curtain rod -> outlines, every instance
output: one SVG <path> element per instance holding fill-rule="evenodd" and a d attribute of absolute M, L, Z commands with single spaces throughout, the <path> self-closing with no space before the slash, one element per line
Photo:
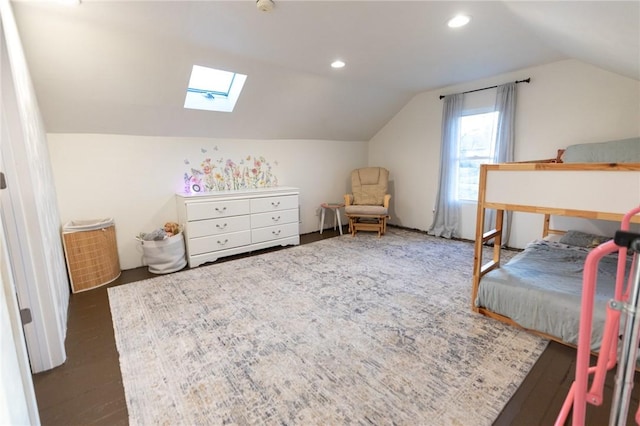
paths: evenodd
<path fill-rule="evenodd" d="M 462 92 L 463 94 L 475 92 L 490 89 L 499 87 L 496 85 L 488 87 L 473 90 Z M 516 84 L 521 83 L 529 83 L 531 79 L 529 78 L 521 80 L 518 81 L 515 81 Z M 441 95 L 440 94 L 439 99 L 443 99 L 446 95 Z"/>

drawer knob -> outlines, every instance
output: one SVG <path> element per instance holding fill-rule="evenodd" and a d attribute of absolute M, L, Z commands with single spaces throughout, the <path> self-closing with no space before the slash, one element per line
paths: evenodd
<path fill-rule="evenodd" d="M 278 230 L 276 231 L 272 231 L 272 234 L 276 236 L 280 235 L 281 231 L 282 230 Z"/>
<path fill-rule="evenodd" d="M 221 229 L 221 230 L 226 228 L 227 227 L 227 223 L 225 223 L 221 226 L 220 224 L 216 224 L 216 228 Z"/>
<path fill-rule="evenodd" d="M 271 205 L 274 207 L 278 207 L 280 204 L 279 200 L 278 202 L 271 202 Z"/>
<path fill-rule="evenodd" d="M 223 241 L 218 240 L 217 243 L 220 245 L 226 245 L 226 243 L 230 240 L 226 239 Z"/>
<path fill-rule="evenodd" d="M 215 211 L 219 213 L 222 213 L 226 211 L 227 207 L 225 206 L 226 207 L 222 207 L 221 209 L 217 207 L 215 207 Z"/>
<path fill-rule="evenodd" d="M 274 222 L 278 222 L 281 218 L 281 216 L 277 216 L 279 217 L 272 217 L 272 219 Z"/>

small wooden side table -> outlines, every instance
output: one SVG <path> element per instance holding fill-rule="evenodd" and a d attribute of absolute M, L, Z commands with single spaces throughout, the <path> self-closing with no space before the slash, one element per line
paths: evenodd
<path fill-rule="evenodd" d="M 337 225 L 341 236 L 343 234 L 341 221 L 340 214 L 340 208 L 344 207 L 344 203 L 322 203 L 321 206 L 322 210 L 321 215 L 320 234 L 322 234 L 324 226 L 325 214 L 327 209 L 334 211 L 334 231 Z"/>

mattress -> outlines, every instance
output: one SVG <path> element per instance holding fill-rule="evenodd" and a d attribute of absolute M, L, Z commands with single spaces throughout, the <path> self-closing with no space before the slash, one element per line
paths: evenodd
<path fill-rule="evenodd" d="M 584 263 L 590 249 L 544 240 L 535 240 L 527 245 L 524 251 L 513 257 L 507 264 L 488 273 L 481 279 L 475 305 L 510 318 L 523 327 L 548 334 L 570 344 L 577 345 L 578 340 L 582 284 Z M 607 304 L 609 300 L 613 298 L 617 265 L 617 253 L 606 256 L 599 261 L 593 320 L 592 350 L 597 350 L 601 343 Z M 631 268 L 630 256 L 627 262 L 627 271 Z"/>

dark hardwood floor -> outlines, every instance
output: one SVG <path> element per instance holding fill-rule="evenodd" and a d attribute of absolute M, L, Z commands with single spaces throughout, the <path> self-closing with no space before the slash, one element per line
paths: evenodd
<path fill-rule="evenodd" d="M 128 417 L 107 294 L 107 288 L 157 276 L 142 267 L 124 271 L 116 281 L 105 286 L 71 296 L 66 344 L 67 360 L 62 366 L 33 376 L 40 418 L 43 425 L 128 425 Z M 499 426 L 510 425 L 553 425 L 574 377 L 575 349 L 552 342 L 545 351 L 494 424 Z M 613 384 L 613 372 L 608 378 L 604 405 L 600 407 L 588 407 L 588 425 L 607 425 Z M 316 233 L 301 235 L 301 245 L 338 235 L 338 231 L 326 230 L 322 235 Z M 638 406 L 639 376 L 637 372 L 632 397 L 631 410 L 634 414 Z M 248 254 L 221 259 L 217 262 L 229 261 Z"/>

